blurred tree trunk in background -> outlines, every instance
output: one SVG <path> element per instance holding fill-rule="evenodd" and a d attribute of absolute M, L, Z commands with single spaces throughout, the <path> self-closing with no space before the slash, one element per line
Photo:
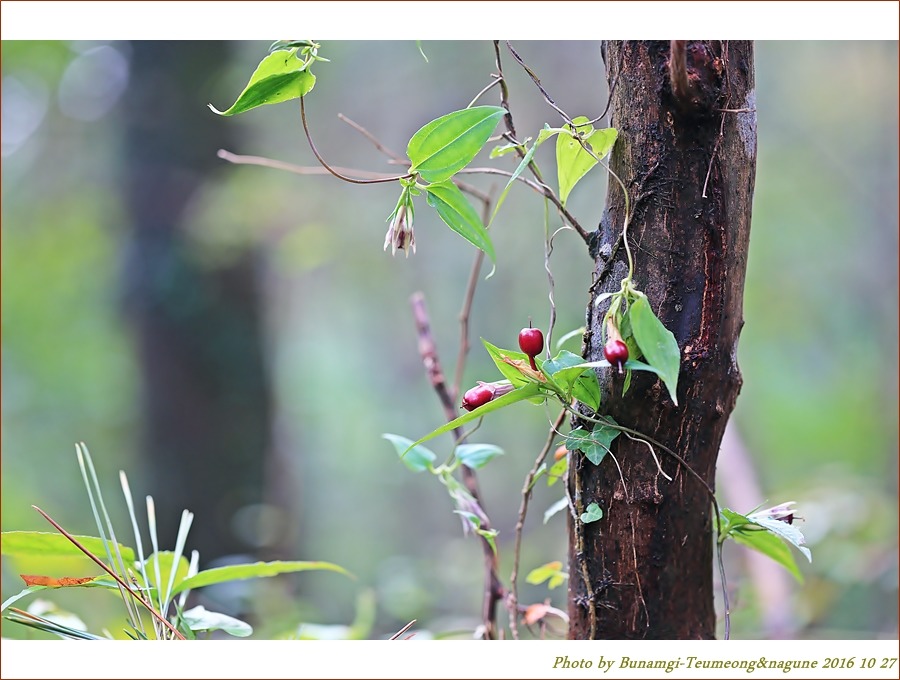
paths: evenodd
<path fill-rule="evenodd" d="M 136 342 L 141 374 L 142 451 L 147 478 L 139 486 L 156 498 L 160 543 L 167 549 L 173 548 L 183 508 L 196 514 L 187 547 L 199 549 L 203 565 L 222 555 L 251 552 L 257 547 L 236 534 L 233 522 L 236 510 L 263 502 L 264 462 L 270 450 L 270 400 L 263 359 L 259 294 L 253 253 L 245 251 L 227 264 L 210 265 L 198 258 L 185 233 L 186 208 L 212 172 L 223 165 L 216 155 L 236 126 L 212 114 L 205 106 L 210 96 L 204 85 L 227 64 L 228 46 L 223 42 L 133 42 L 132 73 L 125 103 L 124 181 L 129 215 L 130 240 L 124 275 L 127 304 Z"/>
<path fill-rule="evenodd" d="M 654 375 L 636 371 L 628 395 L 622 396 L 623 378 L 609 370 L 602 379 L 604 411 L 621 424 L 652 437 L 678 453 L 713 489 L 718 448 L 742 382 L 736 361 L 756 161 L 756 123 L 752 42 L 742 41 L 608 42 L 605 58 L 612 95 L 611 125 L 620 131 L 610 164 L 629 189 L 633 214 L 628 235 L 635 259 L 635 285 L 646 293 L 657 316 L 674 333 L 682 355 L 677 408 Z M 605 512 L 603 520 L 580 526 L 584 543 L 580 546 L 571 518 L 569 615 L 571 638 L 709 639 L 715 637 L 712 513 L 711 499 L 705 487 L 669 455 L 656 451 L 672 483 L 661 476 L 646 444 L 619 435 L 611 449 L 622 470 L 609 460 L 597 467 L 582 459 L 573 464 L 568 481 L 573 498 L 578 488 L 583 506 L 596 501 Z M 625 253 L 618 243 L 625 217 L 622 191 L 610 180 L 605 213 L 594 252 L 596 266 L 585 347 L 587 360 L 603 359 L 601 326 L 606 305 L 595 307 L 592 300 L 601 292 L 617 290 L 628 269 Z"/>

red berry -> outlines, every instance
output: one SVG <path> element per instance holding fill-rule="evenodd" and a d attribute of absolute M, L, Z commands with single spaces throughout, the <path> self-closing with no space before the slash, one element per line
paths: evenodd
<path fill-rule="evenodd" d="M 604 355 L 607 361 L 612 365 L 618 367 L 620 373 L 621 373 L 623 365 L 628 359 L 629 353 L 627 345 L 621 340 L 611 340 L 604 346 Z"/>
<path fill-rule="evenodd" d="M 479 385 L 470 389 L 464 394 L 461 407 L 468 411 L 471 411 L 491 401 L 495 391 L 483 385 Z"/>
<path fill-rule="evenodd" d="M 543 351 L 544 345 L 544 339 L 542 331 L 536 328 L 528 327 L 521 330 L 518 337 L 519 344 L 521 351 L 531 358 L 535 357 Z"/>

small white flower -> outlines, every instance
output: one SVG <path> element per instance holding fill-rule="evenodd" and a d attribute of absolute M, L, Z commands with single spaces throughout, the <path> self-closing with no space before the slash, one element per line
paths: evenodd
<path fill-rule="evenodd" d="M 804 519 L 796 515 L 793 507 L 797 503 L 794 501 L 789 501 L 754 513 L 747 516 L 751 520 L 765 519 L 778 520 L 791 525 L 795 519 Z"/>
<path fill-rule="evenodd" d="M 415 254 L 415 240 L 412 221 L 407 219 L 407 211 L 405 205 L 401 205 L 386 234 L 384 245 L 385 252 L 390 244 L 393 256 L 397 250 L 404 250 L 408 258 L 410 250 Z"/>

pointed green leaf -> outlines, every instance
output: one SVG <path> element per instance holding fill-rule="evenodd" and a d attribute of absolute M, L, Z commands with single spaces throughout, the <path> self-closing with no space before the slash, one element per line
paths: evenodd
<path fill-rule="evenodd" d="M 496 262 L 495 252 L 489 236 L 477 212 L 453 182 L 449 180 L 443 182 L 430 184 L 426 188 L 427 195 L 426 200 L 438 213 L 440 217 L 449 227 L 476 247 L 485 252 L 492 262 Z"/>
<path fill-rule="evenodd" d="M 619 430 L 612 427 L 597 424 L 592 432 L 581 428 L 574 430 L 566 436 L 565 445 L 569 452 L 580 451 L 595 465 L 599 465 L 610 449 L 611 444 L 619 434 Z"/>
<path fill-rule="evenodd" d="M 580 143 L 572 134 L 572 127 L 567 124 L 564 128 L 569 134 L 560 134 L 557 139 L 556 154 L 560 199 L 562 204 L 565 205 L 568 195 L 580 179 L 598 162 Z M 586 117 L 580 116 L 573 120 L 579 133 L 585 134 L 590 132 L 592 128 Z"/>
<path fill-rule="evenodd" d="M 408 468 L 414 472 L 418 472 L 433 469 L 432 463 L 436 459 L 436 455 L 430 450 L 422 446 L 412 446 L 412 440 L 406 438 L 398 435 L 386 433 L 381 436 L 390 442 L 395 448 L 402 461 Z"/>
<path fill-rule="evenodd" d="M 557 581 L 556 586 L 568 575 L 562 569 L 563 564 L 559 561 L 553 561 L 537 567 L 529 572 L 526 576 L 526 582 L 533 585 L 538 585 L 549 580 L 553 583 L 553 581 Z M 550 585 L 551 589 L 556 585 Z"/>
<path fill-rule="evenodd" d="M 504 453 L 502 449 L 496 446 L 487 444 L 464 444 L 457 446 L 455 453 L 457 459 L 469 468 L 478 469 L 482 467 L 495 457 Z"/>
<path fill-rule="evenodd" d="M 554 462 L 554 463 L 549 469 L 547 473 L 547 487 L 553 486 L 557 482 L 564 477 L 568 466 L 568 462 L 566 456 Z"/>
<path fill-rule="evenodd" d="M 590 503 L 585 512 L 581 514 L 580 519 L 585 524 L 600 520 L 603 516 L 603 512 L 597 503 Z"/>
<path fill-rule="evenodd" d="M 608 154 L 614 145 L 618 134 L 617 129 L 613 128 L 596 129 L 586 140 L 596 155 L 601 159 Z"/>
<path fill-rule="evenodd" d="M 681 360 L 680 351 L 674 336 L 659 320 L 653 312 L 646 296 L 642 296 L 630 306 L 627 313 L 635 339 L 649 365 L 654 368 L 666 386 L 673 401 L 677 407 L 677 383 Z"/>
<path fill-rule="evenodd" d="M 0 551 L 4 555 L 23 558 L 40 557 L 47 558 L 84 556 L 83 552 L 76 547 L 63 535 L 52 532 L 10 531 L 0 534 Z M 107 555 L 102 538 L 86 536 L 73 536 L 76 540 L 90 552 L 97 557 L 105 561 Z M 134 550 L 119 543 L 119 549 L 123 559 L 128 564 L 133 563 L 135 559 Z M 111 553 L 116 555 L 112 541 L 106 541 Z"/>
<path fill-rule="evenodd" d="M 412 164 L 410 172 L 419 174 L 425 181 L 434 183 L 443 182 L 470 163 L 488 140 L 500 119 L 506 112 L 505 108 L 492 106 L 480 106 L 449 113 L 423 126 L 411 139 L 407 148 L 407 154 Z"/>
<path fill-rule="evenodd" d="M 766 555 L 783 566 L 802 584 L 803 577 L 788 546 L 777 536 L 763 529 L 755 529 L 737 528 L 730 533 L 736 542 L 751 548 Z"/>
<path fill-rule="evenodd" d="M 491 412 L 520 401 L 538 396 L 542 391 L 536 383 L 528 383 L 502 396 L 492 400 L 472 411 L 464 414 L 440 427 L 413 443 L 413 447 L 442 434 L 450 431 L 473 420 L 477 419 Z"/>
<path fill-rule="evenodd" d="M 286 573 L 321 570 L 336 572 L 352 578 L 351 574 L 338 565 L 327 562 L 315 561 L 274 561 L 232 565 L 214 568 L 202 571 L 193 576 L 182 581 L 173 589 L 173 596 L 185 590 L 198 588 L 225 582 L 231 581 L 274 576 Z"/>
<path fill-rule="evenodd" d="M 513 183 L 531 162 L 536 150 L 545 140 L 561 131 L 558 129 L 552 129 L 545 125 L 545 128 L 540 132 L 538 137 L 534 144 L 526 153 L 508 181 L 498 200 L 488 224 L 492 224 L 495 217 L 503 203 Z"/>
<path fill-rule="evenodd" d="M 307 70 L 308 63 L 297 56 L 298 48 L 288 50 L 277 50 L 266 56 L 260 63 L 243 91 L 232 106 L 225 111 L 219 111 L 210 104 L 209 108 L 219 115 L 230 116 L 245 112 L 262 105 L 278 103 L 298 98 L 305 95 L 315 86 L 316 77 Z"/>
<path fill-rule="evenodd" d="M 224 614 L 206 610 L 203 606 L 199 605 L 182 613 L 182 618 L 192 631 L 208 631 L 221 630 L 235 637 L 247 637 L 252 634 L 253 630 L 251 626 L 245 622 Z"/>
<path fill-rule="evenodd" d="M 599 410 L 601 394 L 596 374 L 586 366 L 583 358 L 571 352 L 562 349 L 552 360 L 543 363 L 542 368 L 543 372 L 549 376 L 566 392 L 571 392 L 572 396 L 595 410 Z"/>

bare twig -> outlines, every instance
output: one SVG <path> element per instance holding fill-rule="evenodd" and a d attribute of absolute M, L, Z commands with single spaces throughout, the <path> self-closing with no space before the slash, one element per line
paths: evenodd
<path fill-rule="evenodd" d="M 483 95 L 499 83 L 502 83 L 503 81 L 502 77 L 497 77 L 489 84 L 482 89 L 473 99 L 468 105 L 467 108 L 469 108 Z"/>
<path fill-rule="evenodd" d="M 522 494 L 515 530 L 515 541 L 512 571 L 510 577 L 510 591 L 507 597 L 507 606 L 510 618 L 510 627 L 513 638 L 518 639 L 517 621 L 519 612 L 517 582 L 521 548 L 522 535 L 529 502 L 532 492 L 532 486 L 539 469 L 548 455 L 558 431 L 565 419 L 567 411 L 563 409 L 551 427 L 545 444 L 528 474 L 523 485 Z"/>
<path fill-rule="evenodd" d="M 163 624 L 178 638 L 184 640 L 184 636 L 142 597 L 139 593 L 135 591 L 110 568 L 88 550 L 71 534 L 64 529 L 54 520 L 50 516 L 37 506 L 31 506 L 40 514 L 58 531 L 89 558 L 116 580 L 118 584 L 122 587 L 133 597 L 137 600 L 159 621 Z"/>
<path fill-rule="evenodd" d="M 260 166 L 289 172 L 300 175 L 326 175 L 333 174 L 326 168 L 319 166 L 299 166 L 294 164 L 265 157 L 250 155 L 238 155 L 221 148 L 217 153 L 218 157 L 233 164 L 240 164 Z M 348 168 L 333 166 L 332 169 L 342 172 L 349 172 L 374 179 L 395 180 L 397 176 L 380 173 Z"/>
<path fill-rule="evenodd" d="M 574 216 L 564 207 L 559 199 L 553 191 L 548 185 L 530 180 L 519 175 L 516 180 L 525 184 L 537 193 L 549 199 L 556 207 L 566 220 L 581 237 L 587 243 L 589 243 L 589 235 Z M 512 177 L 514 173 L 491 167 L 467 167 L 457 172 L 457 174 L 494 174 L 508 177 Z"/>
<path fill-rule="evenodd" d="M 539 79 L 536 75 L 525 63 L 512 46 L 510 42 L 506 41 L 507 47 L 514 58 L 526 72 L 534 83 L 538 88 L 547 103 L 563 118 L 565 122 L 571 125 L 574 129 L 575 125 L 567 113 L 560 108 L 552 99 L 542 85 Z"/>
<path fill-rule="evenodd" d="M 415 624 L 417 620 L 413 619 L 399 630 L 393 635 L 388 640 L 397 640 Z M 410 636 L 404 639 L 410 639 Z"/>
<path fill-rule="evenodd" d="M 418 335 L 419 351 L 430 381 L 442 405 L 447 420 L 452 421 L 458 416 L 454 399 L 450 395 L 439 360 L 431 331 L 423 293 L 417 292 L 411 296 L 411 304 Z M 485 564 L 485 584 L 482 617 L 486 638 L 493 639 L 497 638 L 496 623 L 496 604 L 505 597 L 505 590 L 497 574 L 497 557 L 489 541 L 484 536 L 480 536 Z M 468 492 L 479 506 L 482 530 L 491 531 L 490 521 L 483 511 L 475 471 L 468 466 L 461 465 L 463 482 Z M 464 438 L 462 428 L 455 428 L 453 432 L 458 445 Z"/>
<path fill-rule="evenodd" d="M 383 144 L 373 135 L 363 127 L 342 114 L 338 113 L 338 118 L 350 126 L 369 140 L 380 151 L 393 160 L 398 161 L 402 161 L 408 164 L 408 160 L 388 148 Z"/>
<path fill-rule="evenodd" d="M 349 177 L 339 172 L 330 166 L 319 153 L 312 139 L 306 118 L 304 98 L 302 95 L 300 98 L 301 118 L 304 131 L 311 149 L 314 155 L 321 165 L 331 174 L 344 181 L 355 184 L 373 184 L 393 182 L 398 180 L 411 178 L 413 175 L 409 173 L 403 175 L 386 178 L 372 179 L 362 179 Z"/>

